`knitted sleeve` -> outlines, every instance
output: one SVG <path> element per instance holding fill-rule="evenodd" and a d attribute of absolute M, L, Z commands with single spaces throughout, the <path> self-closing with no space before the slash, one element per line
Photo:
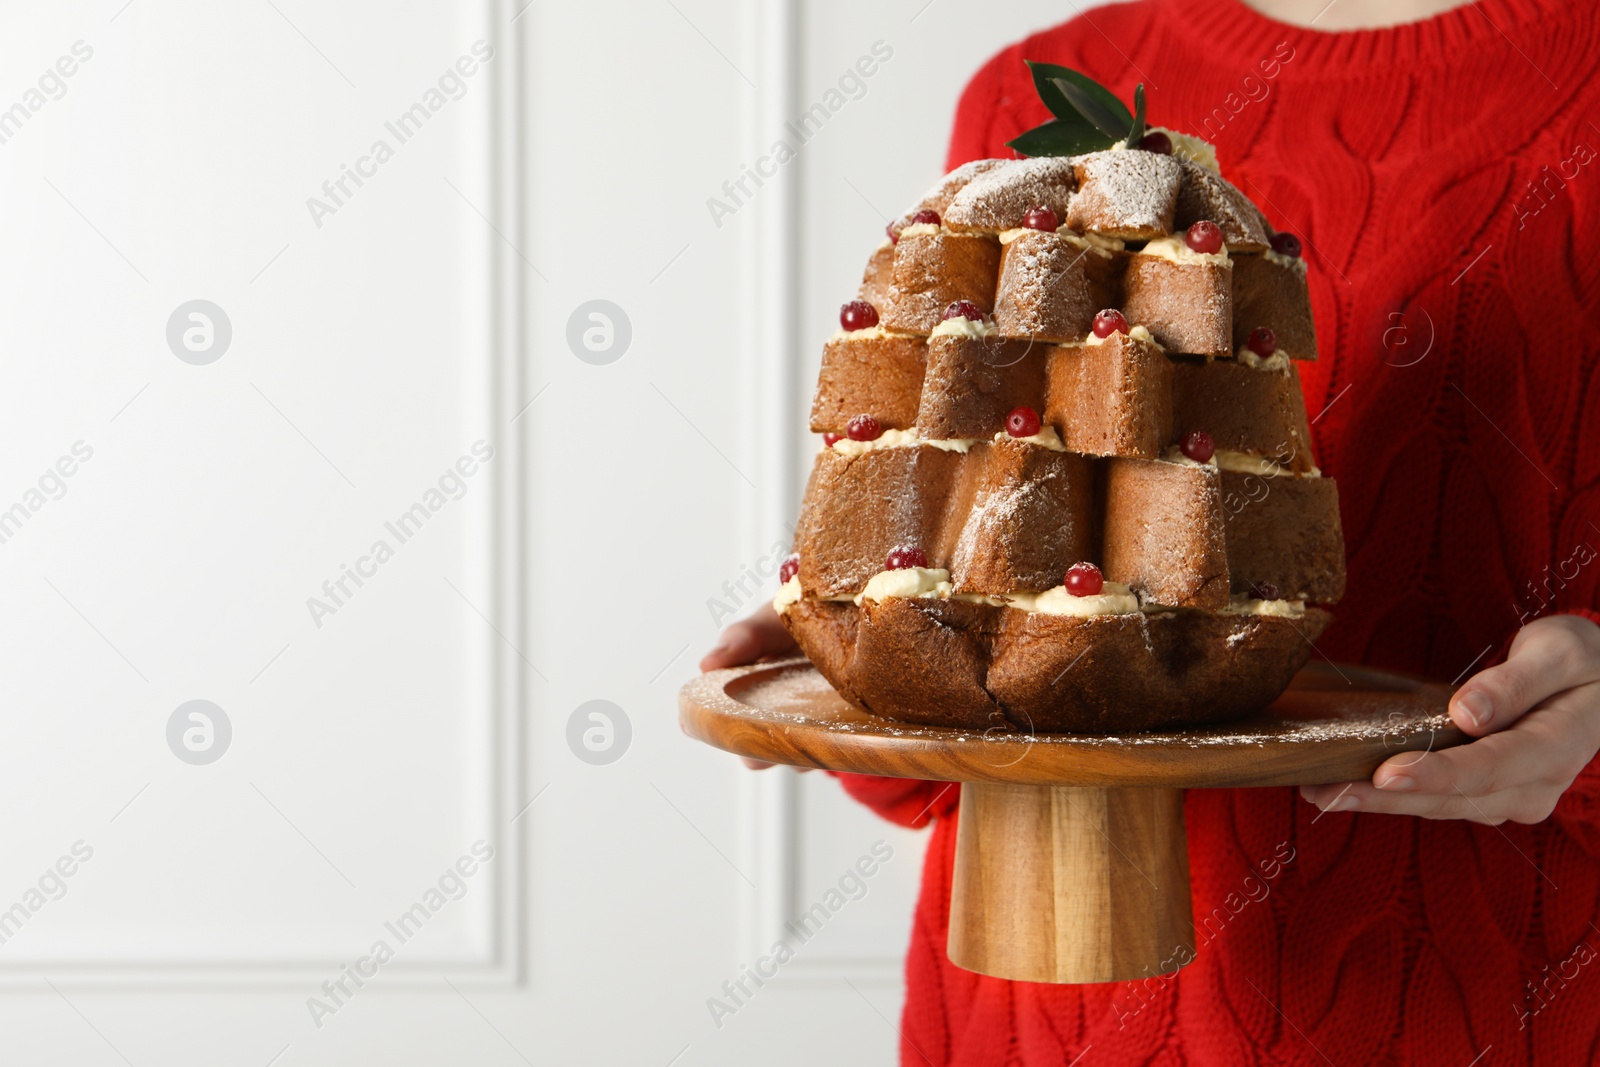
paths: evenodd
<path fill-rule="evenodd" d="M 843 773 L 834 773 L 846 792 L 887 820 L 902 826 L 920 828 L 937 818 L 943 818 L 955 809 L 959 796 L 959 783 L 934 782 Z"/>
<path fill-rule="evenodd" d="M 1558 802 L 1551 818 L 1588 853 L 1600 858 L 1600 754 L 1590 761 Z M 1566 612 L 1600 624 L 1600 612 L 1586 609 L 1573 609 Z"/>

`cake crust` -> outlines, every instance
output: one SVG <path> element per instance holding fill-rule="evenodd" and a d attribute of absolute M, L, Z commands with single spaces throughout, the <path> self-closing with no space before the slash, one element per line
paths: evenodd
<path fill-rule="evenodd" d="M 1225 721 L 1267 706 L 1305 663 L 1332 616 L 1317 608 L 1296 619 L 1259 615 L 1216 615 L 1197 612 L 1139 613 L 1072 619 L 971 602 L 934 599 L 895 599 L 862 604 L 810 601 L 793 605 L 783 616 L 784 624 L 821 673 L 852 703 L 882 717 L 915 724 L 1007 733 L 1117 733 Z"/>

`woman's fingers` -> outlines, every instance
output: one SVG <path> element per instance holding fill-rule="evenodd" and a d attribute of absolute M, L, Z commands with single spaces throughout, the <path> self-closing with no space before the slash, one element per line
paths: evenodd
<path fill-rule="evenodd" d="M 1449 795 L 1397 793 L 1377 789 L 1365 782 L 1331 786 L 1301 787 L 1302 795 L 1324 811 L 1396 814 L 1432 819 L 1460 819 L 1492 825 L 1513 821 L 1528 823 L 1537 822 L 1548 815 L 1559 793 L 1544 787 L 1509 790 L 1486 797 L 1473 797 L 1455 793 Z"/>
<path fill-rule="evenodd" d="M 1577 616 L 1553 616 L 1537 620 L 1523 628 L 1514 640 L 1506 661 L 1476 674 L 1459 689 L 1450 702 L 1450 715 L 1465 732 L 1480 737 L 1506 728 L 1545 699 L 1564 690 L 1600 680 L 1600 626 Z"/>
<path fill-rule="evenodd" d="M 770 605 L 764 605 L 749 617 L 729 625 L 720 636 L 718 642 L 702 659 L 699 665 L 702 672 L 753 663 L 764 657 L 782 654 L 793 650 L 797 646 Z M 743 761 L 750 770 L 764 770 L 773 767 L 772 763 L 744 756 Z M 811 768 L 796 768 L 802 772 Z"/>
<path fill-rule="evenodd" d="M 1461 746 L 1438 751 L 1400 753 L 1384 762 L 1373 775 L 1372 785 L 1388 793 L 1452 794 L 1458 791 L 1470 796 L 1482 796 L 1503 789 L 1531 783 L 1540 772 L 1542 760 L 1548 753 L 1548 741 L 1528 731 L 1515 729 L 1485 737 Z"/>
<path fill-rule="evenodd" d="M 1372 782 L 1301 787 L 1302 796 L 1324 810 L 1407 814 L 1430 818 L 1462 818 L 1489 823 L 1509 821 L 1532 823 L 1547 818 L 1562 794 L 1600 746 L 1600 683 L 1592 683 L 1554 695 L 1506 730 L 1454 748 L 1418 753 L 1399 753 L 1375 770 Z"/>
<path fill-rule="evenodd" d="M 748 618 L 731 624 L 724 630 L 717 643 L 702 659 L 699 665 L 702 672 L 752 663 L 765 656 L 776 655 L 790 651 L 796 647 L 792 638 L 770 605 L 764 605 Z"/>

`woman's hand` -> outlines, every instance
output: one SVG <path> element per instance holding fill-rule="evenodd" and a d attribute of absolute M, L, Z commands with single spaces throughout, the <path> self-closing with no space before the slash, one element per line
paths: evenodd
<path fill-rule="evenodd" d="M 721 634 L 716 645 L 702 657 L 699 666 L 702 672 L 753 663 L 762 658 L 786 654 L 796 650 L 796 644 L 769 603 L 763 605 L 749 617 L 729 625 Z"/>
<path fill-rule="evenodd" d="M 797 646 L 769 603 L 764 604 L 749 617 L 729 625 L 722 633 L 717 643 L 700 661 L 700 670 L 706 671 L 754 663 L 761 659 L 793 652 Z M 744 761 L 751 769 L 766 769 L 773 764 L 745 757 Z"/>
<path fill-rule="evenodd" d="M 1505 662 L 1475 674 L 1452 697 L 1449 712 L 1456 725 L 1477 740 L 1454 748 L 1422 754 L 1403 752 L 1382 763 L 1369 782 L 1300 787 L 1302 796 L 1325 811 L 1355 811 L 1407 814 L 1436 819 L 1464 819 L 1494 825 L 1505 822 L 1538 823 L 1550 815 L 1560 797 L 1600 748 L 1600 625 L 1579 616 L 1559 615 L 1539 619 L 1521 628 Z"/>

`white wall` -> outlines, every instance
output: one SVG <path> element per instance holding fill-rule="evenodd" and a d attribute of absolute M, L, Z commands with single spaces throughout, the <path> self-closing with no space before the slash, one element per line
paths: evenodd
<path fill-rule="evenodd" d="M 822 775 L 751 774 L 677 731 L 674 694 L 716 632 L 710 599 L 747 609 L 758 597 L 724 591 L 786 539 L 814 442 L 803 426 L 818 354 L 883 224 L 937 176 L 958 89 L 993 49 L 1064 14 L 1052 6 L 703 0 L 400 2 L 0 2 L 0 110 L 18 101 L 80 39 L 94 52 L 0 147 L 0 303 L 8 327 L 0 355 L 0 510 L 18 501 L 80 439 L 94 454 L 0 546 L 0 664 L 10 728 L 0 752 L 0 910 L 13 904 L 80 838 L 95 852 L 0 948 L 0 1060 L 9 1063 L 742 1063 L 890 1063 L 922 838 L 875 820 Z M 705 1002 L 881 838 L 896 855 L 748 1006 L 716 1028 Z M 498 849 L 463 892 L 318 1029 L 305 1003 L 480 838 Z M 497 448 L 465 489 L 318 627 L 305 605 L 480 438 Z M 305 205 L 479 38 L 497 50 L 452 100 L 319 227 Z M 786 167 L 719 228 L 706 203 L 880 40 L 894 54 Z M 234 734 L 222 759 L 194 767 L 168 748 L 167 721 L 179 703 L 199 697 L 223 707 Z M 178 360 L 165 335 L 174 308 L 198 297 L 223 307 L 234 331 L 228 352 L 204 367 Z M 632 324 L 627 353 L 603 366 L 580 361 L 566 341 L 573 310 L 597 298 L 621 307 Z M 600 698 L 625 710 L 632 743 L 614 764 L 585 764 L 567 744 L 573 709 Z"/>

